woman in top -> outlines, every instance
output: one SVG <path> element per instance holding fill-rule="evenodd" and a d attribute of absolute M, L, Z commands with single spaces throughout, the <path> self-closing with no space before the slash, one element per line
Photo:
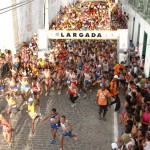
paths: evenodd
<path fill-rule="evenodd" d="M 0 125 L 2 128 L 2 132 L 4 140 L 8 143 L 11 148 L 12 145 L 11 141 L 12 133 L 12 128 L 9 122 L 4 118 L 2 114 L 0 114 L 0 120 L 1 124 Z"/>

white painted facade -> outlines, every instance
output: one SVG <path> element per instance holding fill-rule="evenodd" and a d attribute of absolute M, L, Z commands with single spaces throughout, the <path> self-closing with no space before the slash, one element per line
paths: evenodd
<path fill-rule="evenodd" d="M 123 5 L 122 7 L 124 8 L 127 13 L 129 13 L 129 27 L 128 25 L 129 31 L 129 39 L 132 39 L 133 22 L 133 20 L 134 16 L 135 18 L 134 30 L 133 41 L 135 45 L 136 45 L 138 37 L 138 29 L 139 23 L 141 27 L 140 26 L 140 30 L 139 47 L 139 54 L 141 58 L 142 56 L 143 46 L 144 32 L 146 32 L 148 36 L 147 39 L 146 53 L 145 60 L 145 70 L 144 70 L 147 77 L 150 75 L 150 24 L 145 20 L 134 10 L 132 8 L 129 4 L 128 6 L 128 0 L 121 0 L 121 1 Z"/>
<path fill-rule="evenodd" d="M 49 23 L 57 14 L 60 10 L 61 5 L 62 7 L 66 6 L 70 3 L 73 3 L 77 1 L 75 0 L 47 0 L 48 1 L 48 13 L 46 17 L 44 17 L 45 7 L 44 8 L 45 2 L 46 0 L 28 0 L 29 1 L 33 1 L 29 3 L 19 7 L 12 10 L 11 9 L 12 7 L 9 8 L 2 11 L 0 10 L 0 49 L 4 50 L 5 49 L 10 49 L 15 53 L 22 43 L 22 42 L 26 42 L 31 40 L 30 39 L 34 33 L 37 33 L 38 29 L 44 29 L 45 27 L 45 23 L 44 19 L 47 19 L 47 23 Z M 4 0 L 2 3 L 2 0 L 0 2 L 0 9 L 20 3 L 26 1 L 26 0 Z M 9 10 L 11 10 L 9 11 L 4 13 L 2 12 Z M 46 25 L 49 26 L 49 25 L 50 24 Z"/>
<path fill-rule="evenodd" d="M 43 28 L 44 26 L 44 0 L 37 0 L 29 3 L 25 3 L 21 5 L 17 5 L 19 6 L 18 8 L 14 7 L 11 7 L 0 12 L 0 22 L 1 27 L 0 28 L 0 49 L 4 50 L 5 49 L 10 49 L 15 53 L 22 43 L 23 42 L 29 41 L 33 33 L 37 32 L 38 27 L 39 28 Z M 21 2 L 23 2 L 23 0 L 7 0 L 2 2 L 0 2 L 0 9 L 17 4 Z M 4 13 L 2 12 L 6 11 L 9 10 L 9 11 Z"/>
<path fill-rule="evenodd" d="M 4 14 L 0 14 L 0 48 L 2 51 L 7 48 L 9 49 L 13 49 L 12 48 L 14 49 L 14 39 L 13 33 L 14 35 L 13 28 L 13 24 L 12 11 L 8 11 L 10 12 L 7 12 Z M 1 0 L 0 3 L 0 9 L 2 9 L 8 6 L 11 6 L 12 5 L 11 0 L 7 0 L 4 4 Z M 0 13 L 2 13 L 2 11 L 0 11 Z M 5 11 L 4 9 L 3 11 Z"/>

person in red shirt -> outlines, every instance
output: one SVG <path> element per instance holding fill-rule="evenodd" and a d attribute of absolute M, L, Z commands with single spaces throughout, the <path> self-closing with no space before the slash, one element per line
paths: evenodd
<path fill-rule="evenodd" d="M 71 101 L 73 104 L 71 107 L 74 107 L 75 105 L 75 101 L 78 97 L 78 89 L 75 83 L 73 82 L 72 81 L 69 87 L 68 85 L 68 91 L 69 97 Z"/>

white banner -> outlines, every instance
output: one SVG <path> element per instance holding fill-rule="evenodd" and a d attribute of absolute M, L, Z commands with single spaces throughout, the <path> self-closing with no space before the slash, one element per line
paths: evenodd
<path fill-rule="evenodd" d="M 119 38 L 119 50 L 127 50 L 129 45 L 128 43 L 129 41 L 128 33 L 128 29 L 120 29 L 118 30 Z"/>
<path fill-rule="evenodd" d="M 99 39 L 118 39 L 119 36 L 118 31 L 71 31 L 61 30 L 63 31 L 59 30 L 58 31 L 56 30 L 49 30 L 48 33 L 48 38 L 51 39 L 94 39 L 92 40 Z"/>
<path fill-rule="evenodd" d="M 38 49 L 40 50 L 44 50 L 48 49 L 48 41 L 47 34 L 47 30 L 43 29 L 39 29 L 38 32 Z"/>

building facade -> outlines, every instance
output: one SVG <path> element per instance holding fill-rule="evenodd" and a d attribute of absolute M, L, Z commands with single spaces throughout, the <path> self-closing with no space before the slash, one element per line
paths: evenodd
<path fill-rule="evenodd" d="M 129 39 L 133 40 L 134 45 L 139 44 L 139 53 L 140 57 L 144 56 L 145 58 L 145 60 L 144 71 L 147 77 L 150 76 L 150 0 L 120 0 L 121 4 L 122 2 L 122 7 L 129 15 L 129 22 L 128 26 L 129 34 Z"/>

